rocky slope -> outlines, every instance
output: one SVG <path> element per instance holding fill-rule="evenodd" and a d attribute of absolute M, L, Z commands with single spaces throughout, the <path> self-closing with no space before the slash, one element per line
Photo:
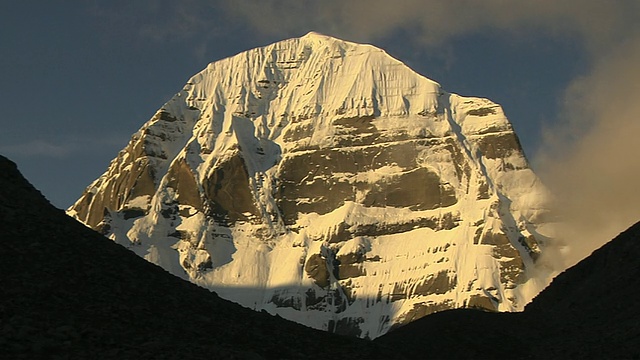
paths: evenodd
<path fill-rule="evenodd" d="M 115 359 L 246 359 L 356 358 L 399 357 L 395 352 L 360 339 L 344 337 L 313 329 L 262 313 L 252 311 L 218 297 L 214 293 L 173 276 L 65 215 L 64 211 L 54 208 L 20 174 L 13 163 L 0 155 L 0 275 L 0 359 L 82 359 L 86 358 Z"/>
<path fill-rule="evenodd" d="M 522 313 L 494 313 L 465 310 L 452 310 L 428 316 L 380 337 L 376 342 L 403 349 L 403 354 L 409 358 L 433 356 L 443 358 L 525 358 L 548 359 L 640 359 L 640 324 L 640 310 L 632 303 L 640 294 L 640 267 L 637 262 L 640 257 L 640 223 L 637 223 L 582 261 L 561 274 L 528 305 Z M 437 341 L 425 341 L 425 339 L 437 339 Z"/>
<path fill-rule="evenodd" d="M 540 252 L 547 251 L 546 191 L 529 167 L 512 128 L 499 105 L 484 99 L 463 97 L 443 91 L 438 84 L 418 74 L 379 49 L 312 33 L 216 61 L 197 74 L 138 131 L 101 177 L 91 184 L 68 213 L 144 258 L 185 279 L 218 292 L 220 296 L 257 310 L 264 310 L 323 330 L 372 338 L 432 312 L 461 307 L 475 307 L 503 311 L 520 310 L 545 284 L 530 277 Z"/>

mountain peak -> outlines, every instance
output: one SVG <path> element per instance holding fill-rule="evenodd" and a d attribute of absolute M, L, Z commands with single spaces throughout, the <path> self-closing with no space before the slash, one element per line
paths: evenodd
<path fill-rule="evenodd" d="M 309 32 L 300 38 L 314 39 L 318 39 L 336 41 L 342 41 L 340 39 L 313 31 Z"/>
<path fill-rule="evenodd" d="M 364 45 L 348 42 L 313 32 L 302 37 L 285 40 L 267 46 L 246 51 L 235 56 L 212 63 L 203 71 L 189 80 L 184 94 L 178 94 L 194 101 L 190 106 L 203 108 L 197 99 L 206 99 L 213 93 L 222 91 L 239 99 L 230 106 L 239 107 L 236 111 L 271 117 L 294 113 L 300 116 L 332 116 L 338 113 L 347 117 L 382 115 L 404 115 L 434 112 L 438 96 L 441 92 L 439 84 L 416 73 L 408 67 L 382 50 L 370 45 Z"/>
<path fill-rule="evenodd" d="M 529 167 L 511 126 L 500 106 L 486 99 L 462 97 L 442 91 L 438 85 L 377 48 L 310 33 L 300 38 L 285 40 L 215 62 L 196 75 L 139 130 L 106 171 L 69 210 L 70 214 L 153 263 L 248 307 L 265 310 L 325 330 L 371 338 L 427 314 L 449 308 L 476 307 L 504 311 L 520 310 L 538 290 L 529 275 L 546 242 L 544 217 L 546 191 Z"/>
<path fill-rule="evenodd" d="M 348 41 L 338 38 L 313 31 L 310 32 L 301 37 L 287 40 L 282 40 L 284 41 L 299 40 L 305 42 L 305 44 L 313 44 L 321 46 L 330 46 L 339 47 L 344 49 L 353 48 L 367 49 L 371 51 L 386 53 L 383 50 L 372 45 L 368 44 L 362 44 Z"/>

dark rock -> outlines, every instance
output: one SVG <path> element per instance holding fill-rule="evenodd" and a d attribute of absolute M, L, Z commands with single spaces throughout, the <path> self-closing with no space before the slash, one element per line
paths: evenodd
<path fill-rule="evenodd" d="M 208 214 L 221 223 L 232 224 L 238 221 L 249 221 L 251 217 L 258 216 L 258 211 L 255 205 L 255 200 L 249 186 L 249 176 L 244 161 L 239 152 L 233 156 L 219 164 L 209 177 L 203 182 L 203 188 L 208 204 L 209 209 Z"/>
<path fill-rule="evenodd" d="M 331 320 L 329 322 L 329 331 L 336 334 L 355 337 L 360 337 L 362 331 L 358 325 L 364 321 L 358 318 L 342 318 L 337 321 Z"/>
<path fill-rule="evenodd" d="M 134 208 L 129 208 L 131 209 L 126 209 L 122 210 L 123 217 L 126 221 L 128 219 L 140 217 L 146 215 L 146 210 Z"/>
<path fill-rule="evenodd" d="M 315 283 L 322 288 L 329 286 L 329 272 L 326 259 L 319 254 L 312 254 L 307 260 L 305 266 L 305 272 L 312 278 L 313 278 Z"/>
<path fill-rule="evenodd" d="M 439 294 L 443 294 L 455 288 L 456 284 L 456 278 L 450 279 L 448 271 L 440 271 L 434 275 L 432 274 L 427 275 L 425 279 L 420 283 L 416 284 L 412 291 L 412 295 L 420 295 Z"/>
<path fill-rule="evenodd" d="M 484 156 L 489 159 L 504 158 L 508 157 L 515 151 L 520 151 L 521 147 L 519 140 L 515 134 L 516 133 L 508 132 L 507 133 L 487 134 L 479 138 L 477 144 Z"/>
<path fill-rule="evenodd" d="M 203 206 L 198 185 L 196 181 L 195 176 L 191 169 L 184 160 L 174 162 L 168 172 L 168 179 L 167 187 L 173 188 L 177 193 L 177 200 L 180 205 L 188 205 L 199 211 L 203 211 Z"/>
<path fill-rule="evenodd" d="M 495 109 L 491 108 L 480 108 L 476 109 L 468 110 L 467 115 L 478 116 L 484 116 L 496 114 L 496 113 Z"/>
<path fill-rule="evenodd" d="M 413 210 L 424 210 L 453 205 L 457 202 L 453 189 L 443 186 L 438 175 L 425 168 L 416 168 L 416 169 L 391 177 L 383 182 L 375 184 L 372 189 L 368 192 L 363 203 L 364 205 L 382 207 L 386 206 L 399 207 L 408 207 Z"/>

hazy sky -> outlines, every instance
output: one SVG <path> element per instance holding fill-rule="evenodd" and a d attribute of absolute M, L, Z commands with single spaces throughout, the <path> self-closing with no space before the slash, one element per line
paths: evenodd
<path fill-rule="evenodd" d="M 301 36 L 312 30 L 347 40 L 375 44 L 427 77 L 439 82 L 445 90 L 467 96 L 486 97 L 502 105 L 520 137 L 526 154 L 563 205 L 559 208 L 598 230 L 613 234 L 640 218 L 640 195 L 636 189 L 640 174 L 639 123 L 640 103 L 640 0 L 546 0 L 526 1 L 504 0 L 357 0 L 293 1 L 258 0 L 214 1 L 138 0 L 134 1 L 96 0 L 92 1 L 4 1 L 0 7 L 0 107 L 0 153 L 13 159 L 31 182 L 58 207 L 65 208 L 78 198 L 86 186 L 103 172 L 131 135 L 191 77 L 209 63 L 245 50 L 287 38 Z"/>

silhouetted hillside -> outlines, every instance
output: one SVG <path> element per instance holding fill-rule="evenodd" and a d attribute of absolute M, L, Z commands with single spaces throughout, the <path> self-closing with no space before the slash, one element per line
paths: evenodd
<path fill-rule="evenodd" d="M 0 155 L 0 357 L 11 358 L 152 358 L 156 359 L 285 358 L 353 358 L 394 357 L 393 353 L 367 341 L 339 336 L 311 329 L 285 320 L 249 310 L 219 298 L 209 291 L 177 278 L 82 225 L 52 206 L 20 174 L 13 163 Z"/>
<path fill-rule="evenodd" d="M 640 260 L 640 223 L 636 224 L 581 262 L 562 274 L 527 307 L 524 313 L 493 313 L 474 310 L 452 310 L 431 315 L 400 328 L 372 342 L 337 336 L 249 310 L 219 298 L 209 291 L 175 277 L 80 224 L 49 204 L 20 174 L 13 163 L 0 156 L 0 358 L 152 358 L 156 359 L 243 358 L 320 358 L 324 359 L 399 358 L 640 358 L 640 312 L 635 304 L 639 294 Z"/>
<path fill-rule="evenodd" d="M 640 223 L 637 223 L 594 252 L 587 258 L 555 278 L 551 285 L 540 294 L 524 309 L 529 321 L 537 321 L 541 332 L 546 329 L 548 335 L 545 340 L 549 353 L 555 354 L 554 349 L 558 349 L 558 356 L 605 358 L 640 358 L 640 309 L 636 303 L 640 296 Z"/>

